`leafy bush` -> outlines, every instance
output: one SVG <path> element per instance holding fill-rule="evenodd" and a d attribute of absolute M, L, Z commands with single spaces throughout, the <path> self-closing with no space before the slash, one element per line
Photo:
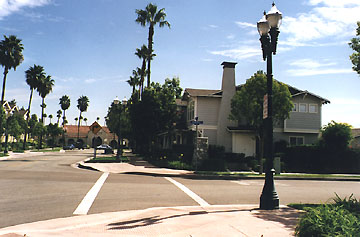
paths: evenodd
<path fill-rule="evenodd" d="M 184 162 L 178 161 L 169 161 L 168 163 L 168 167 L 171 168 L 175 169 L 188 170 L 193 170 L 193 169 L 192 165 L 190 165 Z"/>
<path fill-rule="evenodd" d="M 349 198 L 345 197 L 346 198 L 342 199 L 336 194 L 335 193 L 336 197 L 333 200 L 335 204 L 336 205 L 341 207 L 347 210 L 358 217 L 359 219 L 360 217 L 360 201 L 358 200 L 351 194 Z"/>
<path fill-rule="evenodd" d="M 199 168 L 199 170 L 204 171 L 224 171 L 226 170 L 225 166 L 225 162 L 224 159 L 207 159 L 203 161 Z"/>
<path fill-rule="evenodd" d="M 318 207 L 314 208 L 305 208 L 306 214 L 301 218 L 299 223 L 295 230 L 295 235 L 298 236 L 359 236 L 360 226 L 360 222 L 358 218 L 347 210 L 340 206 L 328 204 L 329 205 L 322 205 Z"/>

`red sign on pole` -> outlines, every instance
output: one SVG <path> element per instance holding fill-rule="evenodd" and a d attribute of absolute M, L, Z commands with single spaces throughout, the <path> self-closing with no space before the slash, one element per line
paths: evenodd
<path fill-rule="evenodd" d="M 263 119 L 266 119 L 268 116 L 268 95 L 266 94 L 264 95 L 263 104 Z"/>

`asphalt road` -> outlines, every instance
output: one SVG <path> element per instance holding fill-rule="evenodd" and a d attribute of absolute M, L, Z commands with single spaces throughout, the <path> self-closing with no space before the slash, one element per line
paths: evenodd
<path fill-rule="evenodd" d="M 89 151 L 71 151 L 64 153 L 45 153 L 41 155 L 31 156 L 24 155 L 20 158 L 0 161 L 0 228 L 13 225 L 56 218 L 73 216 L 75 211 L 88 192 L 103 174 L 99 172 L 74 168 L 70 165 L 91 156 L 93 152 Z M 263 180 L 205 180 L 177 178 L 171 179 L 183 185 L 188 189 L 187 193 L 166 178 L 144 175 L 110 174 L 105 181 L 90 208 L 88 214 L 126 210 L 134 210 L 152 207 L 169 206 L 178 206 L 199 205 L 199 201 L 191 197 L 190 193 L 194 193 L 207 204 L 211 205 L 224 204 L 258 204 L 263 185 Z M 335 196 L 334 192 L 343 197 L 354 193 L 355 197 L 360 198 L 359 182 L 321 181 L 278 180 L 275 182 L 281 205 L 295 202 L 310 203 L 325 203 Z"/>

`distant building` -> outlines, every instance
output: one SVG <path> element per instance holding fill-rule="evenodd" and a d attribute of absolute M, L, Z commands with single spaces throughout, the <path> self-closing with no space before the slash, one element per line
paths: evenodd
<path fill-rule="evenodd" d="M 99 125 L 96 121 L 90 126 L 80 126 L 79 130 L 77 125 L 64 125 L 65 133 L 65 144 L 75 144 L 77 141 L 86 146 L 94 147 L 94 144 L 100 145 L 101 144 L 107 144 L 113 147 L 117 147 L 117 141 L 118 137 L 113 133 L 111 133 L 108 127 Z M 61 144 L 62 136 L 58 136 L 58 143 Z"/>

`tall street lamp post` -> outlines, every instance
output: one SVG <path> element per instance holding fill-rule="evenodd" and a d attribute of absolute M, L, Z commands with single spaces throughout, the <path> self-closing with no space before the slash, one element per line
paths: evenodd
<path fill-rule="evenodd" d="M 265 149 L 266 161 L 265 182 L 260 199 L 260 209 L 270 210 L 279 208 L 279 198 L 276 192 L 274 183 L 273 154 L 273 130 L 272 107 L 272 99 L 273 95 L 272 88 L 273 81 L 272 68 L 272 54 L 276 54 L 277 39 L 280 32 L 279 28 L 281 24 L 282 16 L 281 12 L 276 7 L 274 2 L 271 9 L 268 13 L 264 12 L 264 16 L 257 24 L 258 31 L 260 35 L 261 46 L 263 53 L 263 61 L 267 60 L 267 93 L 264 97 L 264 115 L 266 132 L 265 130 Z"/>

